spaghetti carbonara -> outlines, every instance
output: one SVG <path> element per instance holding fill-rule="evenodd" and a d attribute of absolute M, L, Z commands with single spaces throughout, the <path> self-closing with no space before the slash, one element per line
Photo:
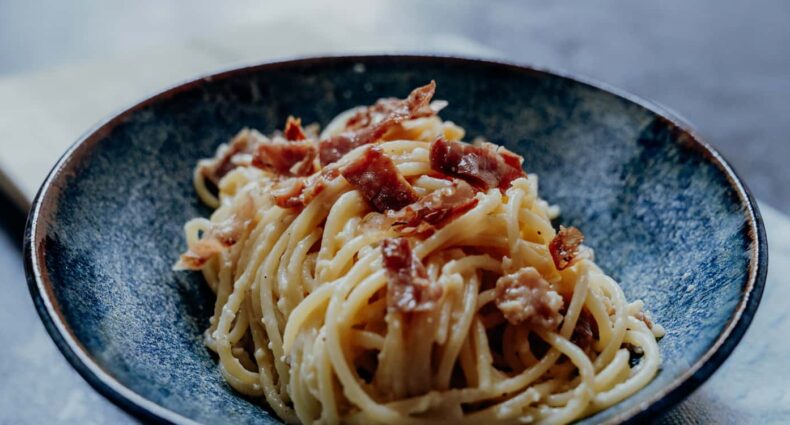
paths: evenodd
<path fill-rule="evenodd" d="M 205 344 L 218 355 L 220 372 L 234 389 L 249 396 L 262 398 L 285 423 L 427 424 L 440 423 L 567 423 L 617 403 L 644 387 L 656 374 L 661 364 L 656 340 L 664 330 L 649 320 L 640 301 L 628 303 L 618 283 L 601 271 L 577 228 L 551 227 L 559 211 L 538 196 L 538 177 L 522 171 L 522 157 L 485 141 L 463 142 L 464 130 L 436 115 L 446 102 L 432 101 L 436 84 L 432 82 L 403 99 L 383 98 L 371 106 L 355 108 L 338 116 L 321 132 L 290 117 L 283 130 L 267 136 L 246 128 L 195 169 L 194 184 L 201 199 L 215 210 L 210 219 L 196 218 L 184 225 L 188 247 L 174 269 L 200 270 L 216 296 L 215 312 L 205 333 Z"/>

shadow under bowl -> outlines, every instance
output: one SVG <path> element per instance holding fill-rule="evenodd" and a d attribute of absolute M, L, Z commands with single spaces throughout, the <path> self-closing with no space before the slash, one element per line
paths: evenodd
<path fill-rule="evenodd" d="M 197 273 L 172 273 L 171 266 L 185 246 L 181 227 L 187 219 L 208 214 L 194 193 L 190 178 L 196 161 L 210 155 L 244 125 L 267 133 L 282 125 L 289 113 L 324 125 L 340 111 L 387 96 L 405 96 L 411 89 L 432 79 L 438 82 L 437 98 L 450 101 L 442 116 L 466 128 L 468 140 L 479 135 L 525 156 L 525 169 L 540 176 L 541 196 L 562 208 L 561 223 L 581 227 L 602 268 L 621 283 L 628 299 L 643 299 L 653 315 L 669 332 L 659 343 L 664 366 L 652 382 L 625 401 L 585 419 L 581 423 L 633 421 L 655 417 L 695 389 L 725 360 L 745 331 L 759 303 L 767 270 L 767 247 L 762 219 L 747 189 L 721 156 L 660 108 L 591 83 L 545 71 L 507 64 L 455 58 L 404 56 L 314 58 L 247 67 L 192 81 L 161 93 L 107 120 L 79 140 L 57 163 L 36 197 L 27 225 L 25 245 L 26 270 L 33 299 L 47 330 L 71 364 L 100 392 L 123 407 L 144 418 L 177 423 L 279 423 L 261 404 L 238 395 L 225 383 L 210 352 L 202 344 L 202 333 L 213 310 L 213 296 Z"/>

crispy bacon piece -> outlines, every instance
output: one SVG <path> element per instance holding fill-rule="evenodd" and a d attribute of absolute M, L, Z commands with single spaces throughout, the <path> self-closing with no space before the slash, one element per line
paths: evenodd
<path fill-rule="evenodd" d="M 388 130 L 406 120 L 435 115 L 435 110 L 430 107 L 430 103 L 435 91 L 436 85 L 433 80 L 429 84 L 414 89 L 406 99 L 381 99 L 377 103 L 358 112 L 347 121 L 345 131 L 339 134 L 320 141 L 319 146 L 319 155 L 321 166 L 338 161 L 344 155 L 357 147 L 378 141 Z"/>
<path fill-rule="evenodd" d="M 283 208 L 300 208 L 304 207 L 308 204 L 325 189 L 328 183 L 341 175 L 336 167 L 327 167 L 320 172 L 309 177 L 294 177 L 285 179 L 275 184 L 272 193 L 275 204 Z"/>
<path fill-rule="evenodd" d="M 376 147 L 371 147 L 358 158 L 343 168 L 341 173 L 355 189 L 359 191 L 368 202 L 372 208 L 379 212 L 384 212 L 390 210 L 398 210 L 418 200 L 418 196 L 411 186 L 399 172 L 392 160 Z"/>
<path fill-rule="evenodd" d="M 437 171 L 464 179 L 477 188 L 483 190 L 494 188 L 507 189 L 512 181 L 526 175 L 521 166 L 521 158 L 517 155 L 502 147 L 498 147 L 490 143 L 484 143 L 480 145 L 472 145 L 461 142 L 450 142 L 441 137 L 431 143 L 430 152 L 431 167 Z"/>
<path fill-rule="evenodd" d="M 288 176 L 308 176 L 316 171 L 314 161 L 318 154 L 315 142 L 308 140 L 301 124 L 301 119 L 288 116 L 282 137 L 276 136 L 272 139 L 260 138 L 255 146 L 252 161 L 253 166 Z"/>
<path fill-rule="evenodd" d="M 307 135 L 301 125 L 300 119 L 289 116 L 282 136 L 277 135 L 271 139 L 261 135 L 257 132 L 244 129 L 233 138 L 230 143 L 220 148 L 214 158 L 203 162 L 201 166 L 201 173 L 216 185 L 225 175 L 236 167 L 250 165 L 280 174 L 291 176 L 305 176 L 315 172 L 314 160 L 318 155 L 316 143 L 307 139 Z"/>
<path fill-rule="evenodd" d="M 584 240 L 584 236 L 577 228 L 560 226 L 560 230 L 552 240 L 549 245 L 549 250 L 555 265 L 558 270 L 563 270 L 571 265 L 573 261 L 580 253 L 580 246 Z"/>
<path fill-rule="evenodd" d="M 592 315 L 586 309 L 582 309 L 581 313 L 578 319 L 571 337 L 571 341 L 581 348 L 589 357 L 592 352 L 594 342 L 598 337 L 598 330 L 597 323 Z"/>
<path fill-rule="evenodd" d="M 473 208 L 479 202 L 475 197 L 475 191 L 469 184 L 462 180 L 455 180 L 452 186 L 441 188 L 421 198 L 416 202 L 397 211 L 388 213 L 388 216 L 394 220 L 393 226 L 402 234 L 429 234 L 442 227 L 452 220 Z"/>
<path fill-rule="evenodd" d="M 442 287 L 428 280 L 427 273 L 422 263 L 413 253 L 407 239 L 403 238 L 390 238 L 384 240 L 381 247 L 383 258 L 383 264 L 386 270 L 388 278 L 387 289 L 387 301 L 389 309 L 406 313 L 429 311 L 435 307 L 436 303 L 442 296 Z"/>
<path fill-rule="evenodd" d="M 275 204 L 283 208 L 295 208 L 307 205 L 302 196 L 305 190 L 305 178 L 295 177 L 276 182 L 271 192 L 275 202 Z"/>
<path fill-rule="evenodd" d="M 512 274 L 501 276 L 496 283 L 496 305 L 508 321 L 512 324 L 526 323 L 546 329 L 554 329 L 559 325 L 563 318 L 560 312 L 564 303 L 563 299 L 540 274 L 534 267 L 525 267 Z"/>
<path fill-rule="evenodd" d="M 310 141 L 288 141 L 277 138 L 270 140 L 268 139 L 258 144 L 252 159 L 252 165 L 259 168 L 275 172 L 282 175 L 291 176 L 304 176 L 312 174 L 315 170 L 314 160 L 317 154 L 315 145 Z"/>
<path fill-rule="evenodd" d="M 224 221 L 212 224 L 210 228 L 188 251 L 181 255 L 178 263 L 173 267 L 177 270 L 199 270 L 211 257 L 236 244 L 253 220 L 255 215 L 255 207 L 253 199 L 248 196 L 236 211 Z"/>
<path fill-rule="evenodd" d="M 289 116 L 286 122 L 284 132 L 284 136 L 286 140 L 293 141 L 299 141 L 307 139 L 307 137 L 302 127 L 300 118 L 294 118 L 293 116 Z"/>
<path fill-rule="evenodd" d="M 201 167 L 201 173 L 217 186 L 222 177 L 245 161 L 241 158 L 252 154 L 256 142 L 255 137 L 252 132 L 247 129 L 243 129 L 232 139 L 230 143 L 219 148 L 214 159 L 202 162 Z"/>
<path fill-rule="evenodd" d="M 388 98 L 379 99 L 374 105 L 361 109 L 346 122 L 346 130 L 356 130 L 383 122 L 388 118 L 401 117 L 416 118 L 430 116 L 434 115 L 436 111 L 430 107 L 430 103 L 435 92 L 436 86 L 435 80 L 425 85 L 417 88 L 412 91 L 406 99 Z"/>
<path fill-rule="evenodd" d="M 356 147 L 368 143 L 372 140 L 381 136 L 376 130 L 364 131 L 368 133 L 358 132 L 349 132 L 330 137 L 319 142 L 319 159 L 322 166 L 335 162 L 340 159 L 344 155 L 352 150 Z"/>

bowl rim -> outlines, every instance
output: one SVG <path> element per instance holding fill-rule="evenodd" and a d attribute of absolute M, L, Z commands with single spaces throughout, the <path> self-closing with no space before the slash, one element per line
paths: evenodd
<path fill-rule="evenodd" d="M 192 424 L 197 422 L 148 399 L 130 389 L 97 364 L 70 329 L 57 305 L 45 265 L 42 241 L 46 227 L 41 216 L 54 207 L 68 170 L 119 124 L 136 111 L 212 81 L 229 79 L 237 76 L 296 66 L 375 61 L 418 61 L 456 65 L 478 66 L 534 75 L 550 75 L 605 92 L 630 102 L 666 120 L 669 125 L 689 135 L 690 144 L 686 148 L 695 150 L 725 175 L 728 183 L 735 191 L 742 208 L 750 244 L 749 271 L 738 303 L 725 327 L 707 351 L 685 371 L 666 386 L 650 395 L 647 400 L 609 418 L 605 423 L 634 423 L 658 416 L 693 392 L 727 359 L 748 328 L 759 304 L 766 281 L 768 261 L 768 249 L 764 223 L 753 195 L 723 156 L 699 136 L 684 119 L 670 109 L 591 78 L 553 69 L 498 60 L 482 59 L 451 55 L 387 54 L 367 55 L 332 55 L 304 57 L 225 68 L 219 71 L 201 75 L 164 89 L 102 120 L 73 143 L 52 168 L 35 196 L 27 220 L 23 243 L 26 280 L 37 311 L 49 334 L 68 361 L 91 386 L 114 403 L 137 417 L 161 423 Z"/>

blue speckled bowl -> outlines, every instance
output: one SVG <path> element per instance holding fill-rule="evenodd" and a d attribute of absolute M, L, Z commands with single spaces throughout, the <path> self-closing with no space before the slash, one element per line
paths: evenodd
<path fill-rule="evenodd" d="M 190 218 L 209 213 L 196 199 L 191 183 L 192 166 L 245 125 L 269 132 L 282 124 L 289 113 L 324 124 L 341 110 L 385 96 L 405 96 L 411 88 L 435 78 L 439 97 L 451 103 L 441 115 L 466 127 L 470 138 L 481 134 L 525 156 L 525 168 L 540 175 L 542 196 L 562 207 L 561 222 L 582 228 L 602 267 L 621 282 L 629 299 L 642 298 L 669 333 L 659 342 L 664 366 L 653 382 L 629 399 L 582 422 L 635 421 L 656 416 L 696 388 L 725 360 L 745 331 L 757 307 L 767 272 L 767 249 L 764 229 L 757 207 L 745 187 L 722 157 L 675 120 L 643 101 L 567 77 L 524 67 L 465 59 L 404 56 L 373 56 L 310 59 L 248 67 L 193 81 L 156 95 L 106 121 L 77 142 L 59 161 L 40 190 L 29 218 L 25 246 L 27 275 L 33 299 L 47 329 L 68 360 L 99 391 L 128 410 L 145 418 L 176 423 L 276 423 L 277 419 L 259 405 L 234 393 L 224 382 L 209 351 L 202 346 L 201 335 L 210 314 L 213 296 L 197 274 L 173 273 L 169 268 L 184 247 L 182 224 Z"/>

